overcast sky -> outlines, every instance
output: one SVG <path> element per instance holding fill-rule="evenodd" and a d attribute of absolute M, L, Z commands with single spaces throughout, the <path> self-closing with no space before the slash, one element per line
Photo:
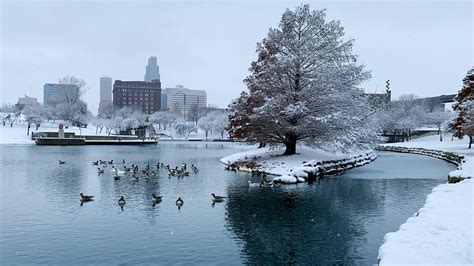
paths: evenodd
<path fill-rule="evenodd" d="M 299 1 L 167 1 L 159 2 L 115 1 L 23 2 L 1 1 L 1 102 L 15 103 L 20 96 L 27 94 L 43 101 L 42 87 L 46 83 L 53 83 L 65 75 L 74 75 L 85 80 L 88 88 L 85 99 L 93 113 L 97 113 L 99 97 L 99 78 L 104 75 L 123 80 L 143 80 L 147 60 L 151 56 L 157 56 L 163 88 L 181 84 L 190 89 L 205 89 L 208 95 L 208 103 L 224 107 L 245 88 L 242 80 L 246 77 L 251 61 L 255 59 L 256 43 L 265 37 L 270 27 L 277 27 L 282 14 L 286 8 L 294 8 Z M 471 1 L 457 2 L 362 2 L 358 1 L 342 2 L 304 1 L 310 3 L 313 9 L 327 8 L 328 19 L 340 19 L 346 31 L 346 36 L 355 39 L 354 51 L 372 74 L 372 79 L 363 84 L 367 92 L 383 91 L 387 79 L 391 80 L 392 94 L 396 97 L 402 94 L 414 93 L 420 96 L 431 96 L 454 93 L 461 87 L 461 81 L 469 68 L 473 66 L 473 5 Z"/>

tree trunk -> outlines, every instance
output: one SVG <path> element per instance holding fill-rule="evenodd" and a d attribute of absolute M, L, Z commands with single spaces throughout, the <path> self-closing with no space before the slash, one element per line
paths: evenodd
<path fill-rule="evenodd" d="M 469 145 L 468 149 L 471 149 L 472 144 L 473 140 L 473 136 L 469 136 L 470 142 L 469 140 Z"/>
<path fill-rule="evenodd" d="M 32 124 L 28 123 L 27 131 L 27 135 L 29 135 L 30 125 Z"/>
<path fill-rule="evenodd" d="M 284 155 L 292 155 L 296 153 L 296 146 L 297 140 L 296 136 L 292 135 L 287 135 L 286 137 L 286 141 L 284 142 L 286 149 L 284 153 Z"/>

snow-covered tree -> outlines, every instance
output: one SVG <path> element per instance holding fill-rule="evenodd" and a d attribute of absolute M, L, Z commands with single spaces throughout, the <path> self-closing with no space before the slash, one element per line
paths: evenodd
<path fill-rule="evenodd" d="M 71 122 L 71 124 L 80 127 L 82 126 L 76 122 L 77 119 L 87 115 L 87 104 L 81 99 L 85 91 L 85 86 L 86 84 L 84 80 L 76 78 L 75 76 L 70 76 L 68 75 L 58 80 L 59 84 L 63 85 L 56 100 L 60 103 L 56 107 L 58 113 L 58 117 L 63 120 Z"/>
<path fill-rule="evenodd" d="M 447 121 L 451 120 L 454 116 L 454 112 L 444 110 L 444 108 L 439 108 L 441 109 L 435 109 L 435 110 L 431 112 L 426 114 L 427 122 L 427 123 L 432 124 L 436 126 L 438 130 L 438 134 L 440 137 L 440 141 L 443 141 L 443 125 L 445 125 Z"/>
<path fill-rule="evenodd" d="M 105 119 L 102 118 L 98 116 L 91 118 L 90 123 L 94 125 L 96 128 L 96 135 L 101 133 L 102 131 L 105 126 Z"/>
<path fill-rule="evenodd" d="M 72 117 L 71 122 L 72 124 L 77 126 L 79 128 L 80 134 L 81 136 L 82 134 L 82 129 L 83 127 L 87 127 L 87 124 L 91 121 L 93 116 L 92 115 L 89 111 L 85 112 L 86 113 L 79 111 L 81 112 L 78 112 Z"/>
<path fill-rule="evenodd" d="M 244 80 L 250 92 L 245 93 L 230 106 L 231 113 L 229 130 L 231 137 L 245 139 L 251 142 L 282 143 L 286 146 L 285 155 L 296 154 L 296 145 L 298 141 L 314 146 L 331 144 L 334 149 L 345 149 L 355 145 L 369 144 L 374 141 L 376 135 L 373 129 L 365 127 L 364 119 L 369 111 L 365 94 L 357 86 L 370 77 L 370 73 L 365 71 L 363 65 L 357 63 L 357 56 L 352 53 L 353 39 L 344 40 L 344 31 L 339 21 L 326 21 L 325 10 L 311 11 L 309 5 L 302 5 L 293 10 L 285 10 L 278 28 L 269 30 L 267 37 L 257 45 L 258 59 L 251 64 L 251 74 Z"/>
<path fill-rule="evenodd" d="M 196 125 L 198 124 L 198 122 L 203 115 L 204 114 L 204 110 L 196 104 L 192 104 L 194 105 L 191 105 L 187 113 L 187 119 L 192 122 Z"/>
<path fill-rule="evenodd" d="M 191 132 L 197 132 L 197 128 L 194 124 L 194 123 L 181 120 L 182 121 L 178 121 L 175 126 L 175 129 L 177 132 L 179 134 L 186 137 L 187 140 L 187 138 Z"/>
<path fill-rule="evenodd" d="M 167 130 L 167 128 L 171 127 L 177 122 L 180 117 L 178 114 L 171 112 L 159 111 L 161 112 L 156 112 L 150 116 L 150 122 L 156 124 L 158 124 L 159 128 L 159 129 L 163 128 L 163 130 Z"/>
<path fill-rule="evenodd" d="M 61 113 L 57 106 L 53 105 L 47 105 L 49 106 L 45 106 L 45 111 L 46 119 L 51 120 L 55 123 L 58 118 L 59 120 L 59 117 Z"/>
<path fill-rule="evenodd" d="M 453 135 L 461 139 L 465 136 L 469 136 L 469 149 L 471 148 L 473 140 L 474 132 L 474 67 L 468 71 L 466 76 L 463 80 L 463 86 L 461 90 L 459 90 L 457 95 L 455 98 L 456 102 L 453 106 L 453 110 L 457 113 L 457 117 L 451 122 L 450 126 L 453 132 Z"/>
<path fill-rule="evenodd" d="M 391 102 L 386 110 L 380 112 L 375 115 L 380 124 L 382 130 L 391 132 L 395 134 L 402 134 L 406 136 L 408 141 L 410 139 L 411 133 L 415 128 L 422 126 L 427 122 L 428 109 L 425 103 L 419 100 L 418 96 L 411 94 L 405 94 L 407 95 L 402 95 L 395 101 Z"/>
<path fill-rule="evenodd" d="M 198 122 L 198 127 L 200 128 L 205 132 L 205 136 L 206 140 L 208 139 L 208 135 L 210 131 L 211 132 L 214 126 L 215 115 L 212 113 L 208 113 L 208 114 L 201 118 Z"/>
<path fill-rule="evenodd" d="M 2 119 L 3 126 L 5 126 L 7 121 L 9 121 L 14 114 L 15 110 L 15 109 L 14 105 L 10 104 L 3 104 L 0 110 L 0 115 Z"/>
<path fill-rule="evenodd" d="M 44 107 L 40 104 L 34 104 L 32 105 L 27 105 L 22 111 L 24 118 L 27 123 L 27 135 L 29 135 L 30 128 L 33 123 L 36 127 L 36 131 L 45 117 L 45 111 Z"/>
<path fill-rule="evenodd" d="M 100 118 L 107 119 L 112 119 L 115 115 L 117 111 L 117 109 L 114 105 L 110 104 L 105 106 L 104 106 L 101 111 L 98 115 Z"/>
<path fill-rule="evenodd" d="M 213 131 L 219 133 L 222 140 L 224 137 L 225 132 L 226 134 L 228 122 L 229 118 L 229 114 L 226 112 L 215 112 L 213 126 Z"/>

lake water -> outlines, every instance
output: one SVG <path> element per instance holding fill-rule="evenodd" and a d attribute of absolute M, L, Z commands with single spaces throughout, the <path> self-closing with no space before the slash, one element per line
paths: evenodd
<path fill-rule="evenodd" d="M 395 230 L 424 204 L 426 197 L 435 186 L 446 181 L 447 173 L 456 167 L 441 160 L 415 155 L 391 153 L 380 153 L 377 160 L 368 165 L 348 171 L 341 176 L 329 177 L 311 184 L 284 185 L 271 188 L 248 188 L 247 180 L 259 181 L 245 174 L 225 171 L 218 158 L 249 148 L 236 143 L 161 142 L 158 146 L 102 146 L 62 147 L 32 146 L 0 146 L 1 161 L 0 204 L 0 265 L 32 263 L 57 264 L 135 263 L 188 264 L 265 264 L 284 263 L 307 264 L 372 264 L 377 262 L 377 251 L 386 233 Z M 180 179 L 169 177 L 165 171 L 148 181 L 142 179 L 137 183 L 125 177 L 118 181 L 113 180 L 109 167 L 100 177 L 91 162 L 100 159 L 113 160 L 120 167 L 123 159 L 131 163 L 155 165 L 157 161 L 177 165 L 195 163 L 200 170 L 198 174 Z M 212 205 L 211 196 L 212 192 L 230 197 L 224 202 Z M 79 197 L 80 192 L 95 196 L 95 201 L 80 204 Z M 163 195 L 163 201 L 154 207 L 150 199 L 153 191 Z M 122 211 L 116 202 L 122 194 L 127 202 Z M 183 197 L 184 205 L 179 211 L 175 203 L 178 196 Z M 65 165 L 59 165 L 58 160 L 67 161 Z"/>

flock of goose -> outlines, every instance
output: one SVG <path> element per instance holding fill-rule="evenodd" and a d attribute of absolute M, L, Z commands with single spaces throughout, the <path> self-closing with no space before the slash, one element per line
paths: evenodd
<path fill-rule="evenodd" d="M 142 174 L 144 180 L 148 180 L 156 176 L 157 172 L 163 170 L 168 172 L 168 177 L 176 177 L 180 179 L 190 175 L 191 173 L 197 174 L 200 170 L 192 163 L 189 172 L 188 169 L 188 165 L 184 162 L 181 167 L 177 166 L 173 167 L 168 164 L 158 162 L 155 166 L 157 171 L 156 173 L 148 163 L 142 170 L 138 164 L 133 164 L 127 167 L 125 160 L 122 160 L 122 170 L 114 165 L 114 160 L 107 161 L 105 160 L 98 160 L 91 163 L 92 165 L 97 166 L 97 172 L 99 176 L 105 173 L 105 169 L 110 165 L 114 181 L 118 181 L 122 177 L 127 176 L 131 177 L 133 182 L 139 182 L 140 174 Z M 153 205 L 161 203 L 164 196 L 153 193 L 151 196 L 151 201 Z M 89 202 L 94 200 L 94 195 L 86 195 L 80 192 L 81 207 L 84 202 Z M 216 195 L 212 192 L 212 207 L 216 203 L 223 202 L 226 197 Z M 126 203 L 126 198 L 122 195 L 117 202 L 122 210 Z M 184 204 L 184 200 L 179 196 L 175 203 L 179 210 Z M 59 160 L 60 165 L 66 164 L 66 162 Z"/>

